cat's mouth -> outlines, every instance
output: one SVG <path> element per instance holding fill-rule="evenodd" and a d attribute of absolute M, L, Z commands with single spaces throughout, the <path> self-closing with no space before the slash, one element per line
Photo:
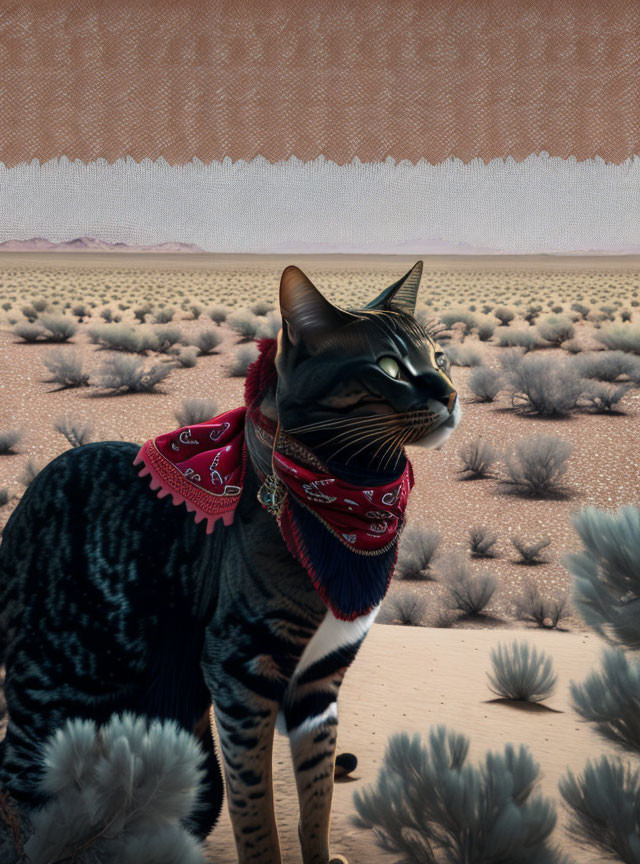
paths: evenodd
<path fill-rule="evenodd" d="M 461 416 L 460 399 L 456 398 L 453 410 L 449 413 L 445 407 L 441 406 L 443 410 L 437 410 L 435 419 L 426 426 L 418 438 L 408 441 L 407 444 L 430 449 L 435 448 L 440 448 L 448 439 L 451 434 L 459 424 Z"/>

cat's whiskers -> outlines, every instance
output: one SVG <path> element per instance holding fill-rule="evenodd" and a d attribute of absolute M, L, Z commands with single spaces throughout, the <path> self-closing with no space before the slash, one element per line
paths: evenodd
<path fill-rule="evenodd" d="M 334 425 L 352 424 L 357 421 L 374 422 L 390 418 L 400 419 L 404 419 L 413 415 L 420 415 L 435 416 L 433 412 L 428 409 L 411 409 L 413 410 L 398 413 L 392 412 L 377 413 L 369 415 L 362 415 L 354 417 L 350 417 L 338 418 L 320 421 L 311 424 L 283 429 L 285 432 L 290 434 L 316 430 Z"/>

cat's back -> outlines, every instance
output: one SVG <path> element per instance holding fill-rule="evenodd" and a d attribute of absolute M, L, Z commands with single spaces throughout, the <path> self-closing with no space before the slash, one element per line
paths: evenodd
<path fill-rule="evenodd" d="M 86 622 L 117 618 L 122 627 L 162 612 L 160 606 L 168 608 L 183 603 L 194 581 L 201 558 L 211 552 L 216 532 L 208 536 L 185 508 L 172 505 L 170 498 L 159 499 L 133 463 L 140 445 L 121 441 L 103 441 L 68 450 L 47 464 L 31 483 L 4 528 L 0 550 L 0 620 L 0 642 L 12 618 L 21 615 L 21 626 L 36 626 L 40 617 L 59 619 L 57 626 L 71 626 L 74 614 L 82 614 Z"/>

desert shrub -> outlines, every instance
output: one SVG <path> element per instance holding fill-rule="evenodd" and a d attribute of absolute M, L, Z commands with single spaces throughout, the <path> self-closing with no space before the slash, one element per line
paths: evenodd
<path fill-rule="evenodd" d="M 106 323 L 110 323 L 114 322 L 113 312 L 110 308 L 106 307 L 101 310 L 100 315 Z"/>
<path fill-rule="evenodd" d="M 511 539 L 511 543 L 518 552 L 520 556 L 520 563 L 530 565 L 541 563 L 542 559 L 539 558 L 540 552 L 551 544 L 551 540 L 548 536 L 538 541 L 531 543 L 526 542 L 521 538 L 516 536 Z"/>
<path fill-rule="evenodd" d="M 7 487 L 0 487 L 0 506 L 4 506 L 8 503 L 9 497 L 9 491 Z M 0 721 L 2 718 L 2 713 L 0 710 Z"/>
<path fill-rule="evenodd" d="M 596 762 L 588 760 L 583 773 L 576 778 L 571 769 L 567 769 L 567 774 L 559 780 L 558 788 L 570 814 L 566 830 L 579 844 L 590 851 L 596 849 L 606 856 L 606 860 L 618 860 L 628 864 L 637 864 L 640 859 L 638 840 L 640 836 L 640 815 L 638 804 L 640 797 L 640 771 L 625 767 L 620 760 L 603 756 Z"/>
<path fill-rule="evenodd" d="M 267 313 L 267 315 L 258 322 L 258 328 L 255 335 L 260 338 L 276 338 L 282 327 L 282 318 L 279 312 L 274 310 Z"/>
<path fill-rule="evenodd" d="M 219 326 L 226 320 L 228 315 L 228 311 L 226 307 L 221 305 L 213 305 L 207 312 L 212 321 Z"/>
<path fill-rule="evenodd" d="M 195 320 L 199 319 L 201 315 L 203 310 L 201 306 L 197 304 L 192 304 L 189 308 L 193 318 Z"/>
<path fill-rule="evenodd" d="M 537 436 L 517 443 L 512 451 L 507 452 L 504 459 L 506 473 L 502 480 L 502 484 L 515 493 L 537 497 L 552 497 L 563 492 L 564 488 L 561 481 L 567 469 L 567 461 L 572 450 L 571 444 L 555 436 Z"/>
<path fill-rule="evenodd" d="M 495 325 L 491 322 L 487 321 L 483 321 L 478 325 L 478 329 L 477 331 L 479 340 L 485 342 L 490 340 L 493 335 L 495 331 Z"/>
<path fill-rule="evenodd" d="M 484 526 L 472 526 L 469 530 L 469 545 L 471 553 L 474 557 L 494 557 L 494 553 L 493 549 L 499 536 L 494 532 Z"/>
<path fill-rule="evenodd" d="M 19 478 L 20 482 L 27 488 L 39 473 L 41 469 L 40 466 L 33 457 L 29 457 Z"/>
<path fill-rule="evenodd" d="M 54 429 L 62 434 L 67 440 L 72 447 L 77 447 L 82 446 L 90 441 L 92 433 L 92 426 L 89 422 L 83 421 L 77 421 L 68 415 L 57 419 L 54 425 Z"/>
<path fill-rule="evenodd" d="M 581 399 L 585 407 L 599 413 L 608 413 L 614 411 L 621 400 L 631 387 L 631 384 L 625 384 L 613 385 L 605 382 L 595 381 L 587 381 L 584 386 Z"/>
<path fill-rule="evenodd" d="M 78 327 L 77 323 L 67 316 L 61 315 L 43 315 L 39 317 L 37 323 L 45 330 L 44 340 L 51 342 L 65 342 L 77 332 Z"/>
<path fill-rule="evenodd" d="M 490 601 L 497 588 L 497 579 L 493 574 L 484 572 L 473 576 L 467 562 L 460 556 L 453 556 L 447 563 L 442 580 L 448 590 L 444 602 L 446 607 L 460 611 L 467 617 L 479 616 L 483 611 Z"/>
<path fill-rule="evenodd" d="M 487 367 L 479 366 L 472 371 L 469 378 L 469 386 L 477 401 L 484 402 L 489 402 L 493 401 L 503 386 L 503 382 L 502 375 L 498 372 Z"/>
<path fill-rule="evenodd" d="M 180 408 L 175 411 L 175 417 L 180 427 L 189 426 L 205 422 L 213 418 L 217 415 L 217 401 L 212 398 L 185 398 Z"/>
<path fill-rule="evenodd" d="M 561 347 L 566 351 L 572 355 L 576 355 L 583 351 L 582 343 L 575 339 L 570 339 L 563 342 Z"/>
<path fill-rule="evenodd" d="M 483 360 L 482 355 L 477 349 L 470 345 L 461 345 L 457 344 L 444 347 L 444 352 L 452 365 L 464 367 L 477 366 L 482 365 Z"/>
<path fill-rule="evenodd" d="M 480 438 L 476 438 L 464 445 L 458 452 L 463 465 L 459 472 L 465 474 L 469 477 L 476 477 L 481 478 L 491 475 L 491 468 L 498 458 L 498 451 L 487 440 Z"/>
<path fill-rule="evenodd" d="M 127 864 L 152 861 L 158 864 L 203 864 L 201 845 L 184 825 L 196 808 L 205 756 L 196 738 L 171 721 L 150 721 L 126 712 L 123 716 L 114 715 L 100 728 L 91 720 L 71 719 L 45 743 L 43 763 L 45 767 L 40 790 L 50 797 L 42 809 L 32 815 L 32 832 L 25 845 L 25 853 L 33 864 L 72 860 L 78 864 L 118 861 Z"/>
<path fill-rule="evenodd" d="M 387 597 L 378 617 L 379 622 L 385 624 L 394 624 L 404 626 L 423 626 L 429 602 L 423 597 L 405 589 L 404 591 L 398 591 Z"/>
<path fill-rule="evenodd" d="M 120 355 L 114 355 L 106 359 L 102 367 L 98 370 L 96 382 L 101 389 L 128 392 L 153 392 L 156 386 L 170 374 L 174 367 L 168 364 L 157 364 L 145 370 L 142 358 L 131 357 Z"/>
<path fill-rule="evenodd" d="M 158 338 L 155 332 L 135 329 L 123 324 L 108 324 L 89 329 L 89 338 L 93 343 L 112 350 L 134 353 L 144 353 L 149 350 L 155 350 L 158 344 Z"/>
<path fill-rule="evenodd" d="M 585 321 L 590 311 L 590 308 L 578 302 L 571 303 L 571 310 L 577 312 Z"/>
<path fill-rule="evenodd" d="M 22 323 L 14 326 L 13 333 L 25 342 L 33 343 L 39 340 L 43 340 L 46 334 L 42 327 L 35 323 Z"/>
<path fill-rule="evenodd" d="M 207 329 L 199 332 L 196 336 L 191 339 L 191 345 L 195 346 L 202 355 L 210 355 L 219 346 L 222 340 L 222 336 L 217 329 Z"/>
<path fill-rule="evenodd" d="M 29 322 L 33 323 L 37 319 L 38 315 L 38 311 L 31 305 L 26 305 L 22 307 L 21 311 L 24 316 Z"/>
<path fill-rule="evenodd" d="M 572 365 L 579 376 L 586 378 L 609 382 L 613 382 L 625 375 L 631 377 L 640 376 L 640 360 L 622 351 L 601 351 L 599 352 L 586 352 L 572 360 Z"/>
<path fill-rule="evenodd" d="M 181 340 L 182 336 L 181 330 L 177 327 L 163 326 L 165 327 L 155 327 L 153 331 L 155 342 L 154 350 L 163 353 L 168 353 L 173 346 Z"/>
<path fill-rule="evenodd" d="M 154 324 L 167 324 L 171 322 L 175 314 L 175 310 L 171 308 L 160 308 L 155 311 L 154 316 Z"/>
<path fill-rule="evenodd" d="M 584 546 L 582 551 L 567 555 L 567 565 L 573 577 L 573 602 L 576 609 L 590 627 L 611 644 L 623 646 L 635 651 L 640 650 L 640 535 L 640 508 L 628 505 L 613 513 L 600 511 L 593 507 L 586 507 L 574 517 L 573 523 Z"/>
<path fill-rule="evenodd" d="M 234 354 L 234 359 L 232 364 L 229 368 L 228 373 L 229 377 L 242 377 L 246 376 L 249 365 L 258 357 L 259 352 L 256 344 L 254 344 L 239 347 Z"/>
<path fill-rule="evenodd" d="M 640 620 L 638 613 L 640 593 L 640 508 L 629 506 L 610 514 L 589 506 L 574 517 L 574 523 L 585 549 L 566 558 L 573 579 L 573 597 L 576 608 L 589 626 L 610 644 L 635 652 L 640 648 Z M 626 770 L 620 760 L 603 757 L 596 763 L 588 762 L 583 775 L 577 780 L 569 770 L 559 783 L 559 789 L 570 814 L 569 832 L 580 844 L 634 864 L 638 861 L 640 818 L 638 807 L 640 796 L 639 773 L 627 765 Z M 636 755 L 640 754 L 640 722 L 637 708 L 640 697 L 640 664 L 636 655 L 631 661 L 620 648 L 603 651 L 601 671 L 592 673 L 582 685 L 570 682 L 573 707 L 582 718 L 594 724 L 597 732 L 620 748 Z"/>
<path fill-rule="evenodd" d="M 51 373 L 51 377 L 45 382 L 60 384 L 62 389 L 89 385 L 89 374 L 83 371 L 83 358 L 79 352 L 74 352 L 69 349 L 58 348 L 50 350 L 43 358 L 43 363 Z"/>
<path fill-rule="evenodd" d="M 514 701 L 541 702 L 552 694 L 558 679 L 553 672 L 552 660 L 543 652 L 538 653 L 537 649 L 527 643 L 514 640 L 510 648 L 500 643 L 490 653 L 494 674 L 487 673 L 491 691 L 502 697 Z"/>
<path fill-rule="evenodd" d="M 627 309 L 623 309 L 620 313 L 621 320 L 624 322 L 630 322 L 631 320 L 632 314 L 631 310 Z"/>
<path fill-rule="evenodd" d="M 503 306 L 498 306 L 493 313 L 500 323 L 500 326 L 506 326 L 515 318 L 515 314 L 513 310 Z"/>
<path fill-rule="evenodd" d="M 351 820 L 358 828 L 374 829 L 378 845 L 386 851 L 401 854 L 403 864 L 436 864 L 441 861 L 480 864 L 504 862 L 511 864 L 570 864 L 549 842 L 556 822 L 554 801 L 532 794 L 540 770 L 523 744 L 517 752 L 510 743 L 505 746 L 504 754 L 486 753 L 485 764 L 477 767 L 466 764 L 470 739 L 440 725 L 429 730 L 429 750 L 423 744 L 419 735 L 395 734 L 389 738 L 376 785 L 354 793 L 354 803 L 357 813 Z"/>
<path fill-rule="evenodd" d="M 76 316 L 80 322 L 86 317 L 90 317 L 90 313 L 87 307 L 84 303 L 77 303 L 71 307 L 72 314 Z"/>
<path fill-rule="evenodd" d="M 260 300 L 254 303 L 250 308 L 251 314 L 258 316 L 264 316 L 268 313 L 274 309 L 273 305 L 271 302 Z"/>
<path fill-rule="evenodd" d="M 134 316 L 137 321 L 144 324 L 146 322 L 146 318 L 152 311 L 152 307 L 148 304 L 138 307 L 134 310 Z"/>
<path fill-rule="evenodd" d="M 505 374 L 510 392 L 513 407 L 528 413 L 543 416 L 565 416 L 577 407 L 577 403 L 583 390 L 583 384 L 568 360 L 560 360 L 550 357 L 520 356 L 517 360 L 514 356 L 508 361 L 510 365 L 505 368 Z"/>
<path fill-rule="evenodd" d="M 523 317 L 529 324 L 533 324 L 534 322 L 542 311 L 542 306 L 538 304 L 530 304 L 527 308 Z"/>
<path fill-rule="evenodd" d="M 404 529 L 400 537 L 395 572 L 400 579 L 417 579 L 424 578 L 436 553 L 441 540 L 440 532 L 415 524 L 409 524 Z"/>
<path fill-rule="evenodd" d="M 468 335 L 472 332 L 473 328 L 477 326 L 477 318 L 473 313 L 467 310 L 460 309 L 458 310 L 446 310 L 440 313 L 440 318 L 446 329 L 451 329 L 455 324 L 460 323 L 464 324 L 463 335 Z"/>
<path fill-rule="evenodd" d="M 498 345 L 503 348 L 520 347 L 526 352 L 534 349 L 538 343 L 536 339 L 535 334 L 532 329 L 516 330 L 509 329 L 499 334 L 498 341 Z"/>
<path fill-rule="evenodd" d="M 176 361 L 183 368 L 191 368 L 197 365 L 198 349 L 192 346 L 190 347 L 185 347 L 179 350 L 171 349 L 171 353 Z"/>
<path fill-rule="evenodd" d="M 227 320 L 229 327 L 241 336 L 243 341 L 247 341 L 252 340 L 256 337 L 259 324 L 258 320 L 246 310 L 239 310 L 231 314 Z"/>
<path fill-rule="evenodd" d="M 0 430 L 0 455 L 15 453 L 14 447 L 22 437 L 22 432 L 14 429 L 12 430 Z"/>
<path fill-rule="evenodd" d="M 609 327 L 594 335 L 597 340 L 607 348 L 613 350 L 618 350 L 636 354 L 640 354 L 640 325 L 628 323 Z"/>
<path fill-rule="evenodd" d="M 566 595 L 562 595 L 558 598 L 552 599 L 546 599 L 542 597 L 539 587 L 532 579 L 525 584 L 523 591 L 516 599 L 514 604 L 516 617 L 521 620 L 531 621 L 543 628 L 554 629 L 561 620 L 567 616 L 567 603 L 568 599 Z"/>

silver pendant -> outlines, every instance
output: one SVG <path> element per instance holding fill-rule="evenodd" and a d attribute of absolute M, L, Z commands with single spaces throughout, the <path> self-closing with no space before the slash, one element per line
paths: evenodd
<path fill-rule="evenodd" d="M 258 490 L 257 497 L 258 501 L 271 513 L 279 518 L 287 495 L 287 490 L 277 476 L 272 473 L 267 476 Z"/>

